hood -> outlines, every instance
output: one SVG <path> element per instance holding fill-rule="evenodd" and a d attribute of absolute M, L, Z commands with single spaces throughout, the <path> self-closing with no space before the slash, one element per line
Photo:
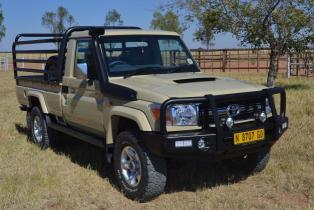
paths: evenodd
<path fill-rule="evenodd" d="M 217 95 L 256 91 L 266 88 L 263 86 L 257 85 L 229 78 L 212 76 L 205 73 L 197 72 L 195 73 L 182 73 L 166 74 L 144 75 L 134 76 L 126 78 L 111 78 L 111 82 L 117 84 L 130 88 L 137 91 L 137 98 L 141 100 L 161 103 L 169 98 L 176 97 L 200 97 L 208 94 Z"/>

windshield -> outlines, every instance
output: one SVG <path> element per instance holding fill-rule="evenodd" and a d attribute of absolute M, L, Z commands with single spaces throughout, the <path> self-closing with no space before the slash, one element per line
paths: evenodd
<path fill-rule="evenodd" d="M 101 41 L 105 50 L 106 59 L 108 66 L 109 76 L 122 76 L 140 74 L 169 73 L 178 72 L 192 72 L 199 71 L 190 54 L 179 37 L 171 36 L 131 36 L 118 36 L 106 37 Z"/>

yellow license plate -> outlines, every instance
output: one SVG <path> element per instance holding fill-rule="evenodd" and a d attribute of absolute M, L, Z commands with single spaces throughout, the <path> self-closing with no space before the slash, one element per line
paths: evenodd
<path fill-rule="evenodd" d="M 264 140 L 265 136 L 265 134 L 264 129 L 260 129 L 256 130 L 249 131 L 238 133 L 234 133 L 234 144 L 236 145 L 246 143 L 253 142 L 257 141 Z"/>

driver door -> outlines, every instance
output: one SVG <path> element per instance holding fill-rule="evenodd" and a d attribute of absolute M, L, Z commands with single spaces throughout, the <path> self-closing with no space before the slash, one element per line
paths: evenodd
<path fill-rule="evenodd" d="M 104 135 L 104 125 L 103 118 L 105 102 L 104 97 L 100 90 L 92 53 L 90 45 L 93 43 L 89 40 L 77 40 L 76 43 L 75 57 L 74 68 L 70 77 L 64 77 L 63 85 L 68 88 L 68 92 L 63 94 L 64 99 L 63 104 L 63 111 L 64 117 L 67 123 L 76 128 L 97 134 Z"/>

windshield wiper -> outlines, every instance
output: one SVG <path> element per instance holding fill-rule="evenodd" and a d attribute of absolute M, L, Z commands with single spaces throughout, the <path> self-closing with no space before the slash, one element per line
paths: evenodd
<path fill-rule="evenodd" d="M 124 78 L 126 78 L 136 75 L 138 75 L 150 70 L 157 70 L 161 69 L 161 67 L 153 66 L 154 67 L 150 66 L 146 66 L 146 67 L 137 68 L 136 70 L 124 75 Z"/>

